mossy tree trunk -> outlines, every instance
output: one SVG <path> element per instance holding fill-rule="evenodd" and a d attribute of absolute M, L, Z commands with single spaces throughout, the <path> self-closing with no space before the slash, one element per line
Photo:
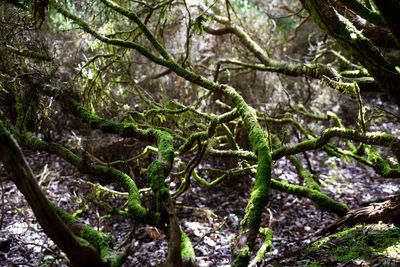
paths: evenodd
<path fill-rule="evenodd" d="M 58 215 L 40 188 L 17 143 L 0 121 L 0 159 L 3 163 L 11 179 L 16 185 L 19 190 L 24 196 L 34 213 L 36 218 L 46 234 L 56 243 L 58 247 L 66 253 L 73 266 L 110 266 L 102 260 L 96 249 L 89 244 L 79 241 Z"/>

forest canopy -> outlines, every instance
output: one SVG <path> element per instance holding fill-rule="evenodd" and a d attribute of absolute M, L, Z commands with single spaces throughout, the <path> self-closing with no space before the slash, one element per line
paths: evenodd
<path fill-rule="evenodd" d="M 265 266 L 279 263 L 281 258 L 297 256 L 302 247 L 295 252 L 283 242 L 286 233 L 315 242 L 314 237 L 335 233 L 342 226 L 398 222 L 400 213 L 397 180 L 400 176 L 399 106 L 400 102 L 400 5 L 397 1 L 341 0 L 260 1 L 256 0 L 165 0 L 111 1 L 1 0 L 0 57 L 0 172 L 2 188 L 2 209 L 0 227 L 7 235 L 20 210 L 11 199 L 23 198 L 33 212 L 35 222 L 56 247 L 48 250 L 59 257 L 42 257 L 35 265 L 47 266 L 122 266 L 162 264 L 166 266 Z M 297 218 L 295 231 L 283 215 L 292 209 L 302 213 L 304 218 Z M 136 256 L 148 249 L 144 243 L 164 244 L 148 258 Z M 348 177 L 343 188 L 331 174 L 333 169 L 347 172 Z M 210 227 L 199 235 L 193 227 L 200 224 Z M 223 249 L 218 250 L 211 236 L 219 236 Z M 382 203 L 367 206 L 382 196 Z M 213 249 L 206 253 L 204 243 Z M 143 228 L 151 241 L 143 237 Z M 318 223 L 315 214 L 322 214 Z"/>

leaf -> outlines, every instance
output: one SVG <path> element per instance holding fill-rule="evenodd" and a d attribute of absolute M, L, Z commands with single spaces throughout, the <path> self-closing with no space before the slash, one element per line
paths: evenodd
<path fill-rule="evenodd" d="M 157 228 L 153 227 L 146 227 L 146 232 L 153 240 L 157 240 L 161 238 L 162 237 L 162 233 Z"/>
<path fill-rule="evenodd" d="M 71 216 L 75 217 L 79 214 L 82 213 L 83 210 L 81 209 L 78 210 Z"/>

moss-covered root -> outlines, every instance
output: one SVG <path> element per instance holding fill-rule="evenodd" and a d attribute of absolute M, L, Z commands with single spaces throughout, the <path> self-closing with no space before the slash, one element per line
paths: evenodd
<path fill-rule="evenodd" d="M 254 151 L 257 156 L 257 161 L 258 165 L 255 179 L 255 183 L 251 193 L 251 196 L 247 206 L 245 216 L 241 223 L 242 229 L 236 244 L 236 250 L 233 256 L 234 259 L 233 266 L 247 266 L 250 259 L 251 251 L 253 249 L 259 230 L 261 219 L 261 215 L 264 208 L 267 203 L 270 186 L 271 176 L 271 152 L 266 140 L 270 139 L 264 136 L 264 133 L 259 125 L 255 111 L 250 107 L 249 107 L 245 101 L 232 87 L 226 86 L 221 86 L 225 95 L 233 102 L 243 120 L 248 133 L 249 139 L 252 145 Z"/>
<path fill-rule="evenodd" d="M 267 251 L 272 245 L 273 237 L 273 233 L 271 229 L 267 228 L 260 228 L 260 234 L 264 235 L 265 238 L 263 243 L 259 250 L 258 251 L 256 256 L 250 264 L 249 267 L 252 267 L 259 266 L 262 262 L 264 258 L 264 256 Z"/>
<path fill-rule="evenodd" d="M 185 267 L 192 267 L 196 266 L 196 258 L 194 250 L 192 244 L 190 240 L 182 230 L 181 231 L 181 250 L 182 266 Z"/>
<path fill-rule="evenodd" d="M 164 266 L 183 266 L 184 260 L 183 256 L 187 257 L 187 255 L 191 246 L 190 241 L 181 231 L 175 209 L 173 200 L 170 196 L 169 189 L 165 183 L 165 179 L 169 174 L 174 157 L 174 153 L 173 140 L 171 135 L 161 131 L 157 131 L 159 158 L 150 164 L 148 168 L 148 174 L 150 181 L 150 185 L 155 194 L 157 201 L 158 209 L 163 216 L 162 221 L 167 223 L 168 249 L 168 254 Z"/>

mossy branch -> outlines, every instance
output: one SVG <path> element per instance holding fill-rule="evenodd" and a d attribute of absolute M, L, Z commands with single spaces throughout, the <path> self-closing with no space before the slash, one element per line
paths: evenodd
<path fill-rule="evenodd" d="M 259 249 L 256 255 L 256 256 L 250 264 L 249 267 L 253 267 L 261 265 L 262 261 L 263 262 L 265 254 L 270 247 L 271 249 L 272 245 L 273 237 L 273 233 L 271 229 L 267 228 L 260 228 L 260 234 L 264 236 L 264 241 L 262 245 Z"/>
<path fill-rule="evenodd" d="M 335 69 L 322 64 L 308 64 L 302 63 L 296 64 L 292 64 L 275 60 L 270 58 L 265 50 L 258 45 L 242 27 L 236 25 L 226 18 L 219 16 L 207 9 L 203 8 L 214 20 L 224 25 L 225 27 L 224 33 L 231 33 L 238 37 L 240 41 L 264 66 L 262 66 L 255 64 L 250 64 L 234 60 L 229 60 L 224 62 L 248 67 L 249 68 L 261 69 L 265 71 L 276 72 L 292 76 L 308 76 L 314 78 L 320 78 L 324 75 L 333 78 L 337 78 L 340 76 Z M 216 32 L 208 31 L 212 34 Z"/>
<path fill-rule="evenodd" d="M 61 145 L 54 143 L 48 143 L 28 133 L 26 137 L 20 137 L 25 144 L 36 150 L 46 151 L 55 154 L 59 156 L 80 170 L 81 172 L 89 174 L 109 178 L 111 181 L 120 183 L 128 193 L 128 204 L 127 204 L 129 215 L 133 218 L 139 221 L 151 224 L 157 224 L 159 221 L 159 217 L 142 206 L 141 203 L 137 187 L 133 180 L 126 174 L 114 168 L 110 167 L 84 163 L 83 159 L 79 157 L 71 151 Z"/>
<path fill-rule="evenodd" d="M 278 159 L 282 157 L 296 154 L 310 150 L 321 148 L 328 143 L 331 138 L 336 137 L 346 138 L 347 139 L 360 142 L 367 144 L 389 147 L 399 160 L 400 156 L 400 140 L 393 136 L 389 134 L 379 132 L 362 134 L 354 130 L 342 128 L 328 128 L 322 132 L 321 136 L 313 139 L 304 141 L 297 144 L 291 147 L 284 146 L 276 150 L 272 154 L 273 159 Z"/>
<path fill-rule="evenodd" d="M 63 210 L 57 207 L 53 203 L 53 207 L 60 218 L 66 223 L 69 228 L 73 230 L 74 234 L 78 237 L 88 242 L 99 251 L 100 256 L 104 262 L 108 263 L 110 266 L 117 267 L 122 265 L 123 261 L 126 257 L 126 254 L 123 252 L 118 255 L 111 247 L 111 238 L 97 231 L 92 227 L 86 225 L 82 225 L 75 217 Z"/>
<path fill-rule="evenodd" d="M 303 6 L 307 9 L 318 26 L 334 38 L 356 58 L 368 71 L 375 80 L 381 90 L 388 94 L 397 105 L 400 105 L 400 97 L 398 93 L 398 89 L 400 85 L 400 75 L 392 64 L 387 61 L 377 47 L 373 44 L 371 40 L 365 37 L 362 32 L 357 29 L 345 16 L 345 14 L 340 14 L 340 10 L 335 9 L 336 5 L 334 0 L 301 0 Z M 341 13 L 345 13 L 343 9 Z"/>
<path fill-rule="evenodd" d="M 156 49 L 164 58 L 166 60 L 171 60 L 170 56 L 164 47 L 159 43 L 151 32 L 147 27 L 139 18 L 135 12 L 126 9 L 120 6 L 114 2 L 106 0 L 101 0 L 104 4 L 119 13 L 128 18 L 137 24 L 147 38 Z"/>
<path fill-rule="evenodd" d="M 264 208 L 268 201 L 268 197 L 270 188 L 271 174 L 271 167 L 272 161 L 270 148 L 266 141 L 269 139 L 268 136 L 264 136 L 264 132 L 258 123 L 256 113 L 232 87 L 226 86 L 222 86 L 224 94 L 231 100 L 237 109 L 243 120 L 248 132 L 249 139 L 252 145 L 254 153 L 257 155 L 257 163 L 258 163 L 254 186 L 251 193 L 250 199 L 246 208 L 246 213 L 241 223 L 242 227 L 241 233 L 237 242 L 237 248 L 234 254 L 234 265 L 238 266 L 243 263 L 247 264 L 250 258 L 248 253 L 254 246 L 259 229 L 261 220 L 261 215 Z"/>
<path fill-rule="evenodd" d="M 215 133 L 216 127 L 221 124 L 229 122 L 235 119 L 239 116 L 239 114 L 236 109 L 234 109 L 218 116 L 214 116 L 211 120 L 209 125 L 206 131 L 198 132 L 194 133 L 188 137 L 186 141 L 180 146 L 178 150 L 180 154 L 182 154 L 190 150 L 197 141 L 202 141 L 212 137 Z"/>
<path fill-rule="evenodd" d="M 360 3 L 360 1 L 356 0 L 340 0 L 343 4 L 351 9 L 357 14 L 366 20 L 376 25 L 385 27 L 386 25 L 380 14 L 379 14 L 373 10 L 372 10 Z"/>
<path fill-rule="evenodd" d="M 114 38 L 110 38 L 100 34 L 92 28 L 82 19 L 76 16 L 59 4 L 54 0 L 51 0 L 49 4 L 52 7 L 58 12 L 71 20 L 82 28 L 86 32 L 90 34 L 97 39 L 105 43 L 113 45 L 122 47 L 129 48 L 136 50 L 154 62 L 161 65 L 166 66 L 168 65 L 168 62 L 165 60 L 156 56 L 144 47 L 136 43 L 120 39 Z"/>
<path fill-rule="evenodd" d="M 53 240 L 58 247 L 65 252 L 73 265 L 80 266 L 109 266 L 106 262 L 101 259 L 99 254 L 93 247 L 88 244 L 81 242 L 67 226 L 57 214 L 55 208 L 54 204 L 50 202 L 42 191 L 33 175 L 32 171 L 29 167 L 16 141 L 4 127 L 0 120 L 0 160 L 3 161 L 5 168 L 9 174 L 11 179 L 24 196 L 34 212 L 36 218 L 46 234 Z"/>
<path fill-rule="evenodd" d="M 344 204 L 333 200 L 321 192 L 307 188 L 302 186 L 290 184 L 286 182 L 273 179 L 271 181 L 271 187 L 276 190 L 290 194 L 306 197 L 315 202 L 316 206 L 322 210 L 323 210 L 335 213 L 340 216 L 342 216 L 348 212 L 349 208 Z"/>
<path fill-rule="evenodd" d="M 292 164 L 296 167 L 297 172 L 304 182 L 306 188 L 313 189 L 311 190 L 321 191 L 321 190 L 320 186 L 316 183 L 312 177 L 311 173 L 304 168 L 299 160 L 294 156 L 289 156 L 288 158 Z"/>

